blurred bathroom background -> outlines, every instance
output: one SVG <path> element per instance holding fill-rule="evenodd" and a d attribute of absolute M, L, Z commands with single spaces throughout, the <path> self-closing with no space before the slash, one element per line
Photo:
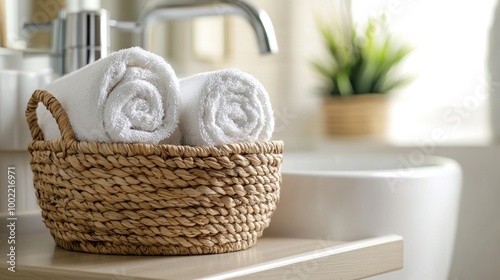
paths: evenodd
<path fill-rule="evenodd" d="M 443 144 L 459 143 L 476 144 L 489 143 L 491 135 L 489 118 L 488 93 L 495 89 L 490 87 L 487 68 L 489 35 L 496 1 L 486 0 L 472 5 L 445 0 L 440 1 L 382 0 L 373 1 L 355 0 L 351 5 L 353 21 L 365 22 L 368 17 L 383 13 L 387 15 L 391 29 L 416 50 L 404 61 L 403 71 L 415 77 L 414 81 L 394 94 L 388 136 L 386 140 L 397 145 L 413 145 L 428 138 L 436 127 L 442 128 L 446 134 Z M 280 49 L 279 54 L 260 56 L 252 28 L 240 17 L 215 17 L 158 24 L 155 29 L 153 51 L 166 57 L 180 76 L 186 76 L 197 72 L 228 67 L 237 67 L 253 74 L 265 85 L 271 95 L 277 119 L 277 129 L 276 138 L 285 138 L 288 148 L 311 147 L 322 137 L 321 113 L 318 107 L 321 100 L 319 89 L 321 82 L 310 65 L 311 60 L 321 56 L 325 51 L 314 17 L 327 16 L 342 0 L 287 1 L 283 0 L 268 1 L 252 0 L 251 3 L 269 13 L 274 25 Z M 147 1 L 126 0 L 122 1 L 103 1 L 102 6 L 110 11 L 111 18 L 122 20 L 135 20 Z M 117 50 L 131 45 L 133 39 L 130 33 L 112 30 L 111 39 L 113 49 Z M 457 113 L 461 119 L 454 118 Z"/>
<path fill-rule="evenodd" d="M 320 106 L 322 101 L 318 89 L 321 83 L 309 62 L 325 52 L 315 20 L 317 16 L 325 16 L 343 0 L 248 0 L 252 4 L 266 11 L 273 22 L 279 46 L 279 53 L 271 55 L 260 55 L 252 27 L 241 17 L 210 17 L 156 24 L 154 28 L 152 51 L 165 57 L 181 77 L 204 71 L 234 67 L 250 73 L 262 82 L 270 94 L 276 118 L 276 130 L 274 138 L 285 140 L 287 151 L 321 150 L 329 153 L 370 152 L 384 152 L 408 154 L 416 150 L 429 154 L 449 157 L 457 160 L 463 167 L 464 181 L 454 257 L 449 279 L 498 279 L 500 252 L 500 171 L 500 147 L 498 143 L 500 134 L 500 97 L 496 97 L 500 80 L 500 11 L 497 0 L 467 1 L 439 0 L 352 0 L 351 7 L 353 21 L 364 21 L 371 15 L 386 14 L 391 28 L 415 48 L 400 69 L 416 77 L 412 83 L 394 93 L 388 135 L 383 139 L 349 138 L 327 138 L 323 132 Z M 52 77 L 50 71 L 43 75 L 35 75 L 30 63 L 44 64 L 44 58 L 34 55 L 28 60 L 18 60 L 5 49 L 0 48 L 1 64 L 0 69 L 10 69 L 12 65 L 22 65 L 23 73 L 6 72 L 0 77 L 1 143 L 2 164 L 27 165 L 28 157 L 24 150 L 30 138 L 23 120 L 23 107 L 11 106 L 12 93 L 5 89 L 15 75 L 19 75 L 17 86 L 25 84 L 21 80 L 45 79 L 49 81 Z M 136 21 L 143 7 L 150 1 L 144 0 L 80 1 L 91 6 L 100 6 L 109 12 L 110 18 L 123 21 Z M 111 50 L 117 50 L 135 45 L 136 39 L 130 32 L 111 30 Z M 31 194 L 20 200 L 26 210 L 36 210 L 35 197 Z M 17 98 L 15 104 L 26 104 L 29 95 Z M 30 178 L 19 178 L 19 184 L 31 185 Z M 17 122 L 8 118 L 17 114 L 19 123 L 13 128 L 8 125 Z M 24 131 L 15 137 L 4 133 L 12 130 Z M 433 136 L 437 130 L 445 136 L 436 140 Z"/>

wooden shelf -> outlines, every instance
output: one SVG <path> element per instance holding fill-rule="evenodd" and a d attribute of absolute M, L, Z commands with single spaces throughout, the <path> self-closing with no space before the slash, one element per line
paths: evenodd
<path fill-rule="evenodd" d="M 8 271 L 6 261 L 0 263 L 0 279 L 114 279 L 118 280 L 135 279 L 218 279 L 237 278 L 284 279 L 292 278 L 299 279 L 359 279 L 399 269 L 403 267 L 403 239 L 394 235 L 351 242 L 340 242 L 320 240 L 262 237 L 254 247 L 238 252 L 214 255 L 186 256 L 127 256 L 90 254 L 67 251 L 56 246 L 48 232 L 30 235 L 18 236 L 16 240 L 17 248 L 16 252 L 17 260 L 15 273 Z M 6 257 L 6 240 L 4 234 L 0 241 L 2 245 L 2 256 Z"/>

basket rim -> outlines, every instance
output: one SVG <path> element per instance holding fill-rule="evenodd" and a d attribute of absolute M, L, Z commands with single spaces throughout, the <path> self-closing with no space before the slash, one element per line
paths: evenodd
<path fill-rule="evenodd" d="M 232 143 L 218 146 L 192 146 L 163 144 L 129 143 L 86 142 L 74 140 L 68 141 L 59 138 L 51 140 L 34 140 L 29 143 L 28 148 L 29 151 L 43 151 L 50 150 L 56 152 L 62 152 L 66 154 L 73 154 L 77 153 L 84 154 L 100 154 L 104 156 L 120 154 L 126 156 L 138 156 L 136 155 L 148 156 L 153 155 L 165 157 L 170 157 L 174 156 L 183 157 L 211 157 L 229 156 L 237 154 L 247 154 L 264 153 L 283 154 L 284 141 L 280 140 L 245 142 Z"/>
<path fill-rule="evenodd" d="M 26 117 L 33 141 L 28 145 L 28 151 L 42 151 L 49 150 L 66 154 L 89 154 L 114 155 L 119 154 L 127 156 L 133 156 L 140 155 L 144 156 L 155 155 L 166 157 L 176 156 L 183 157 L 194 157 L 227 156 L 237 154 L 270 153 L 283 153 L 283 141 L 279 140 L 244 142 L 233 143 L 216 146 L 194 146 L 162 144 L 136 143 L 129 143 L 87 142 L 77 140 L 68 117 L 64 109 L 57 99 L 49 92 L 45 90 L 36 90 L 32 95 L 28 103 L 26 111 Z M 36 112 L 39 103 L 42 103 L 50 112 L 58 125 L 61 137 L 57 139 L 48 140 L 44 140 L 43 133 L 39 127 Z"/>

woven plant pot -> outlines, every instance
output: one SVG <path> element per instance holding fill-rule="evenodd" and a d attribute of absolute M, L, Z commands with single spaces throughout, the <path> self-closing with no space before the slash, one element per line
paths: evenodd
<path fill-rule="evenodd" d="M 218 253 L 237 251 L 253 246 L 269 223 L 278 201 L 281 180 L 280 169 L 283 145 L 282 141 L 249 142 L 210 147 L 197 147 L 166 145 L 82 142 L 76 140 L 66 113 L 57 100 L 47 91 L 36 91 L 28 103 L 26 115 L 33 139 L 28 148 L 31 155 L 30 163 L 34 176 L 34 186 L 44 222 L 58 246 L 68 250 L 93 253 L 135 255 L 184 255 Z M 39 102 L 43 103 L 55 118 L 61 132 L 61 139 L 45 141 L 37 122 L 36 109 Z"/>
<path fill-rule="evenodd" d="M 344 136 L 348 137 L 355 136 L 384 137 L 387 130 L 387 124 L 389 104 L 389 98 L 384 94 L 364 94 L 345 97 L 329 97 L 324 99 L 323 108 L 324 116 L 325 132 L 327 136 Z"/>

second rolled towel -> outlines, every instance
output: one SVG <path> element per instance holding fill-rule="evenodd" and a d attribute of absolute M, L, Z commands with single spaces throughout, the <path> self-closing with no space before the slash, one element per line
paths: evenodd
<path fill-rule="evenodd" d="M 180 126 L 183 144 L 194 146 L 212 146 L 245 141 L 266 141 L 270 139 L 274 130 L 274 117 L 268 93 L 260 82 L 252 76 L 237 69 L 226 69 L 217 71 L 201 73 L 180 80 L 181 116 Z"/>
<path fill-rule="evenodd" d="M 180 134 L 177 129 L 180 115 L 179 82 L 172 68 L 162 57 L 136 47 L 116 52 L 98 61 L 61 78 L 46 87 L 61 103 L 69 118 L 77 140 L 95 142 L 120 142 L 131 143 L 138 142 L 155 144 L 159 143 L 180 144 Z M 56 124 L 46 109 L 39 106 L 37 111 L 40 121 L 40 126 L 46 140 L 54 139 L 59 137 L 59 132 Z"/>

